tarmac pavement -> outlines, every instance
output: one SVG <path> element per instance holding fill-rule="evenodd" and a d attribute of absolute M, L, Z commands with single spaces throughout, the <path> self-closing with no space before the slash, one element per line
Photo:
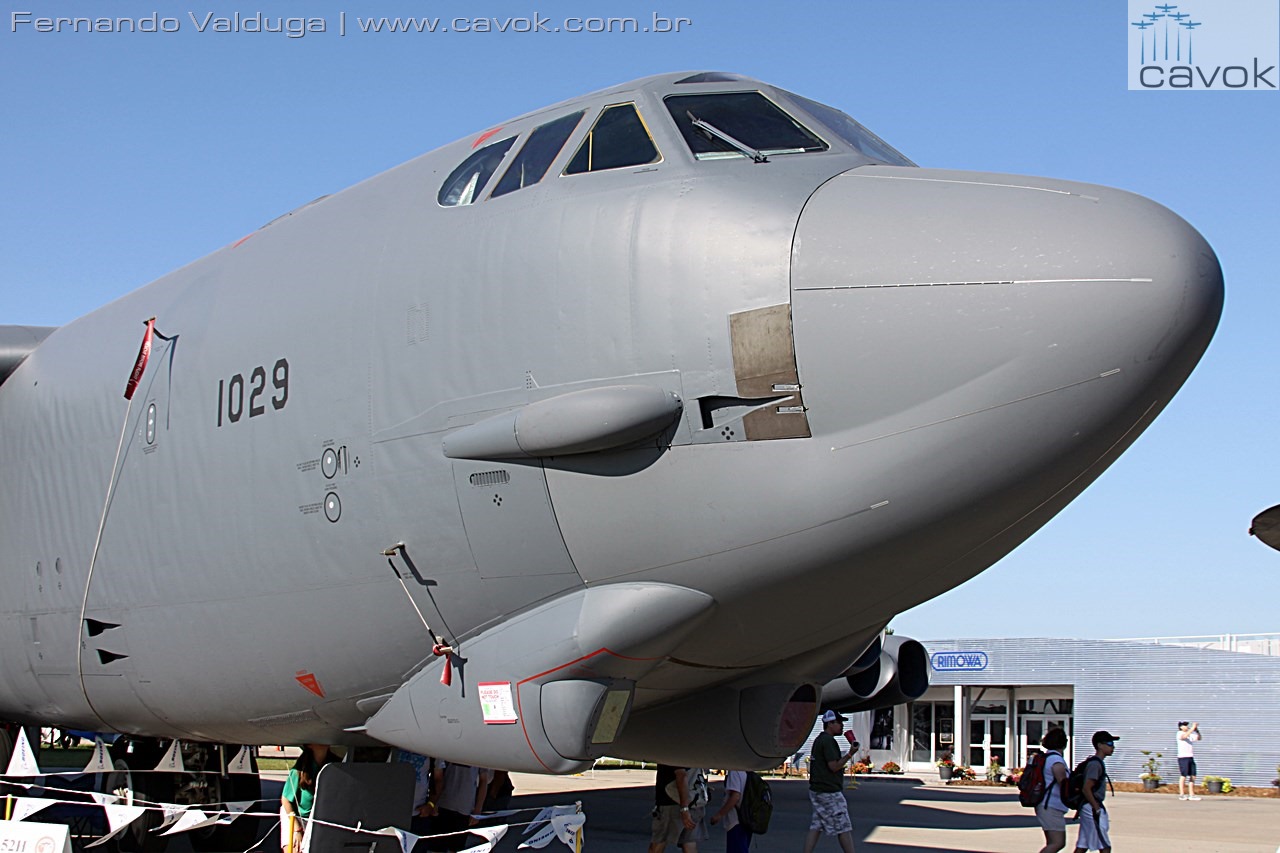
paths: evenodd
<path fill-rule="evenodd" d="M 862 853 L 915 853 L 926 850 L 984 853 L 1029 853 L 1039 850 L 1045 840 L 1032 811 L 1019 805 L 1015 789 L 949 786 L 910 777 L 862 776 L 856 789 L 847 791 L 856 849 Z M 1194 803 L 1171 796 L 1121 792 L 1108 796 L 1113 847 L 1122 853 L 1280 853 L 1280 802 L 1273 798 L 1204 798 Z M 512 808 L 582 801 L 586 819 L 583 853 L 637 853 L 647 847 L 654 772 L 650 770 L 596 770 L 593 775 L 554 777 L 513 774 L 517 792 Z M 802 848 L 810 817 L 806 780 L 768 777 L 775 806 L 769 832 L 754 839 L 752 853 L 794 853 Z M 705 852 L 723 850 L 724 829 L 715 826 L 700 847 Z M 816 853 L 839 853 L 839 845 L 833 838 L 820 839 Z M 711 807 L 718 808 L 724 794 L 720 780 L 712 779 Z M 1068 823 L 1068 852 L 1075 845 L 1077 824 Z M 498 850 L 516 850 L 516 841 L 504 838 Z"/>

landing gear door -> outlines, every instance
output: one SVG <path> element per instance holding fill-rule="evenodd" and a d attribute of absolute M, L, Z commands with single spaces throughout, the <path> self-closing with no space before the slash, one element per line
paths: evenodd
<path fill-rule="evenodd" d="M 460 460 L 454 462 L 454 479 L 467 538 L 481 578 L 498 578 L 577 574 L 566 547 L 550 501 L 544 470 L 536 460 L 492 462 Z"/>

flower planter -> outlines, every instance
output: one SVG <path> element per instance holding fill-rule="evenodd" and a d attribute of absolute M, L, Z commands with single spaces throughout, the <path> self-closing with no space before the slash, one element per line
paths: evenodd
<path fill-rule="evenodd" d="M 1149 791 L 1154 791 L 1158 789 L 1160 785 L 1160 779 L 1155 779 L 1147 778 L 1142 780 L 1143 784 L 1144 790 Z"/>
<path fill-rule="evenodd" d="M 944 765 L 939 767 L 939 775 L 941 780 L 946 781 L 950 781 L 953 776 L 953 767 Z"/>
<path fill-rule="evenodd" d="M 1222 793 L 1223 783 L 1221 780 L 1212 780 L 1205 783 L 1207 790 L 1211 793 L 1218 794 Z"/>

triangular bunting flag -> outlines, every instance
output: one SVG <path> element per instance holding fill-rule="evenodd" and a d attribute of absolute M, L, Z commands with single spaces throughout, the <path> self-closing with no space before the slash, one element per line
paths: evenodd
<path fill-rule="evenodd" d="M 105 810 L 109 828 L 113 835 L 119 830 L 123 830 L 146 811 L 145 807 L 122 805 L 105 805 Z"/>
<path fill-rule="evenodd" d="M 27 737 L 25 728 L 19 727 L 17 740 L 13 748 L 13 752 L 5 775 L 12 777 L 29 777 L 41 775 L 34 753 Z"/>
<path fill-rule="evenodd" d="M 113 839 L 127 828 L 127 824 L 113 830 L 94 841 L 86 845 L 86 849 L 96 847 L 105 844 Z"/>
<path fill-rule="evenodd" d="M 100 846 L 105 844 L 111 840 L 117 835 L 124 830 L 124 827 L 120 827 L 119 829 L 112 831 L 96 840 L 85 845 L 86 849 Z"/>
<path fill-rule="evenodd" d="M 151 831 L 154 833 L 160 833 L 181 818 L 188 809 L 184 806 L 165 803 L 161 803 L 158 807 L 162 810 L 163 814 L 160 824 Z"/>
<path fill-rule="evenodd" d="M 84 773 L 93 773 L 108 772 L 113 769 L 113 763 L 105 743 L 100 739 L 95 739 L 94 751 L 84 769 Z"/>
<path fill-rule="evenodd" d="M 476 827 L 469 830 L 469 834 L 478 835 L 486 838 L 486 842 L 480 845 L 464 848 L 463 853 L 490 853 L 499 840 L 504 836 L 508 828 L 506 825 L 485 827 Z"/>
<path fill-rule="evenodd" d="M 168 749 L 154 770 L 158 771 L 173 772 L 185 772 L 179 741 L 175 739 L 170 744 Z"/>
<path fill-rule="evenodd" d="M 536 829 L 540 824 L 548 819 L 552 812 L 552 807 L 543 807 L 538 813 L 525 827 L 522 834 L 527 835 Z"/>
<path fill-rule="evenodd" d="M 421 837 L 410 832 L 396 827 L 387 827 L 373 833 L 397 838 L 401 846 L 403 853 L 410 853 Z"/>
<path fill-rule="evenodd" d="M 196 808 L 190 808 L 185 811 L 173 826 L 161 834 L 165 836 L 214 825 L 219 821 L 217 816 L 211 817 L 201 810 Z"/>
<path fill-rule="evenodd" d="M 518 849 L 526 849 L 528 848 L 539 849 L 546 847 L 552 839 L 556 838 L 556 831 L 553 825 L 546 823 L 541 829 L 528 838 L 518 846 Z"/>
<path fill-rule="evenodd" d="M 86 845 L 86 847 L 95 847 L 107 843 L 128 829 L 131 824 L 146 811 L 146 807 L 121 805 L 107 805 L 105 807 L 109 830 L 107 834 Z"/>
<path fill-rule="evenodd" d="M 251 806 L 255 805 L 257 801 L 238 801 L 225 803 L 225 813 L 219 818 L 218 823 L 226 825 L 231 823 L 242 814 Z"/>
<path fill-rule="evenodd" d="M 543 807 L 539 812 L 535 818 L 527 825 L 523 833 L 526 835 L 538 828 L 539 825 L 554 816 L 572 814 L 577 812 L 577 805 L 558 805 Z"/>
<path fill-rule="evenodd" d="M 14 821 L 22 821 L 27 817 L 43 809 L 60 801 L 52 799 L 38 798 L 13 798 L 13 811 L 10 819 Z"/>
<path fill-rule="evenodd" d="M 575 842 L 576 836 L 585 823 L 586 814 L 576 813 L 571 815 L 558 816 L 551 818 L 551 824 L 560 841 L 570 847 L 576 847 Z"/>
<path fill-rule="evenodd" d="M 252 766 L 252 752 L 250 747 L 243 745 L 228 766 L 227 771 L 230 774 L 254 774 L 255 772 Z"/>
<path fill-rule="evenodd" d="M 119 802 L 120 798 L 115 795 L 96 792 L 87 792 L 96 804 L 100 806 L 104 806 L 113 805 Z"/>

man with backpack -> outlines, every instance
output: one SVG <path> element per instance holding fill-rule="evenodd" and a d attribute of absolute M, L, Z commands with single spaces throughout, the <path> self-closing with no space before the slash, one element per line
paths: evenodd
<path fill-rule="evenodd" d="M 1103 804 L 1106 794 L 1106 779 L 1105 759 L 1113 754 L 1115 743 L 1120 739 L 1103 729 L 1094 733 L 1092 738 L 1095 754 L 1079 764 L 1068 781 L 1068 788 L 1073 790 L 1076 779 L 1083 776 L 1079 789 L 1084 801 L 1079 806 L 1080 829 L 1074 853 L 1084 853 L 1089 850 L 1098 850 L 1102 853 L 1111 853 L 1111 844 L 1109 837 L 1109 817 Z M 1069 791 L 1068 800 L 1074 800 Z"/>
<path fill-rule="evenodd" d="M 725 804 L 709 819 L 713 826 L 723 819 L 727 832 L 726 848 L 728 853 L 747 853 L 753 835 L 767 833 L 773 809 L 770 787 L 758 773 L 749 771 L 730 771 L 725 775 Z"/>
<path fill-rule="evenodd" d="M 1064 729 L 1055 727 L 1050 729 L 1040 741 L 1045 753 L 1043 759 L 1037 757 L 1029 761 L 1023 777 L 1024 782 L 1035 763 L 1040 762 L 1040 780 L 1029 787 L 1033 788 L 1035 813 L 1045 835 L 1045 844 L 1039 853 L 1057 853 L 1066 847 L 1066 834 L 1065 816 L 1068 809 L 1062 799 L 1063 788 L 1069 775 L 1067 766 L 1062 754 L 1068 740 Z M 1020 796 L 1023 787 L 1020 783 Z"/>

